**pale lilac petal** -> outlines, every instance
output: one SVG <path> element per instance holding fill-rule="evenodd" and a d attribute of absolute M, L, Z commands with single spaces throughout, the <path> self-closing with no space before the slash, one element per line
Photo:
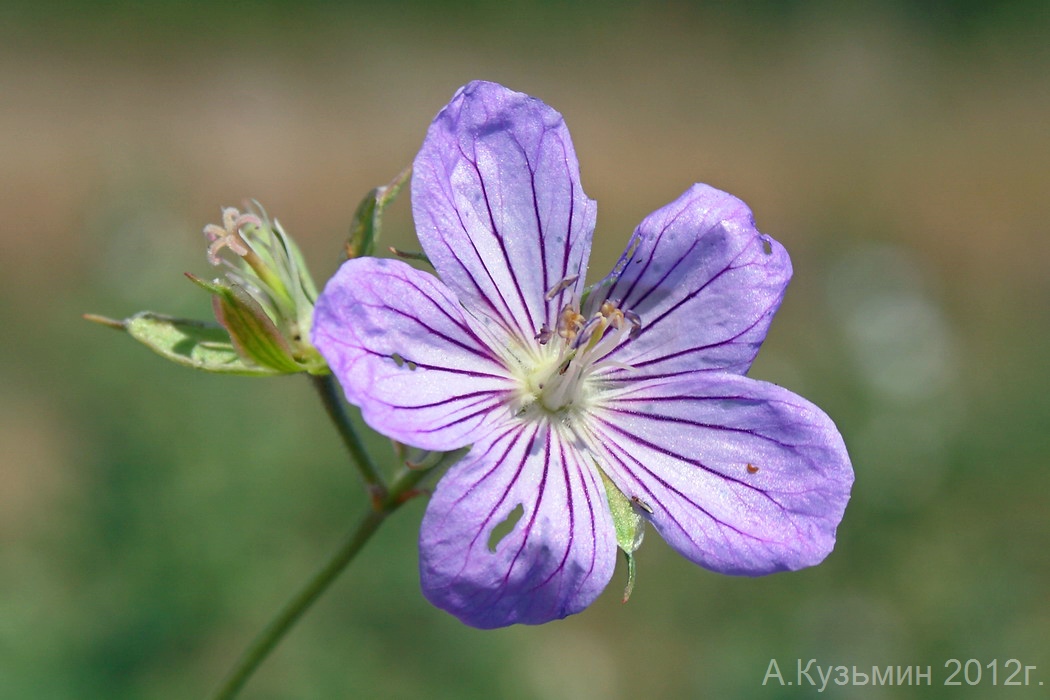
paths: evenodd
<path fill-rule="evenodd" d="M 398 261 L 363 258 L 347 261 L 328 282 L 316 305 L 312 339 L 343 387 L 349 402 L 360 406 L 364 420 L 376 431 L 407 444 L 431 450 L 452 450 L 471 443 L 491 425 L 509 418 L 509 410 L 500 405 L 513 386 L 503 363 L 475 333 L 451 292 L 436 278 Z"/>
<path fill-rule="evenodd" d="M 757 231 L 749 208 L 736 197 L 699 183 L 671 203 L 649 215 L 636 230 L 615 269 L 598 288 L 597 303 L 606 298 L 617 301 L 622 309 L 637 314 L 641 322 L 640 333 L 609 356 L 613 360 L 631 365 L 635 371 L 617 373 L 616 379 L 631 380 L 645 376 L 669 376 L 683 372 L 716 369 L 745 374 L 759 349 L 791 275 L 790 260 L 782 245 Z"/>
<path fill-rule="evenodd" d="M 429 601 L 475 627 L 492 628 L 518 623 L 539 624 L 581 611 L 601 593 L 614 573 L 616 550 L 615 536 L 603 485 L 590 457 L 577 451 L 573 443 L 547 423 L 519 424 L 477 445 L 441 479 L 424 515 L 420 537 L 421 584 Z M 493 530 L 517 510 L 521 517 L 502 539 L 492 537 Z"/>
<path fill-rule="evenodd" d="M 412 184 L 413 213 L 421 245 L 440 276 L 466 307 L 491 317 L 524 342 L 531 342 L 544 325 L 554 328 L 559 311 L 581 291 L 597 207 L 583 192 L 573 145 L 560 114 L 537 99 L 492 83 L 474 82 L 462 87 L 434 120 L 414 164 Z M 579 276 L 548 300 L 545 295 L 564 279 Z"/>
<path fill-rule="evenodd" d="M 756 575 L 817 565 L 830 553 L 850 492 L 854 474 L 842 440 L 832 421 L 812 403 L 778 386 L 727 373 L 709 373 L 688 379 L 642 381 L 594 412 L 590 423 L 605 471 L 628 497 L 636 497 L 652 511 L 651 521 L 670 546 L 697 564 L 721 573 Z"/>

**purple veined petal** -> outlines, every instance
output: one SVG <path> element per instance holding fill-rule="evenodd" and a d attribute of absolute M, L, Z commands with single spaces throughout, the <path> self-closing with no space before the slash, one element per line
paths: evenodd
<path fill-rule="evenodd" d="M 474 82 L 462 87 L 434 120 L 414 164 L 412 184 L 413 213 L 421 245 L 440 276 L 466 307 L 491 317 L 524 342 L 530 342 L 544 325 L 555 328 L 558 312 L 582 290 L 597 206 L 583 193 L 575 151 L 561 115 L 541 101 L 493 83 Z M 550 299 L 544 297 L 564 279 L 579 276 Z"/>
<path fill-rule="evenodd" d="M 594 411 L 590 422 L 603 469 L 628 497 L 636 497 L 653 512 L 649 517 L 661 536 L 683 556 L 709 569 L 726 574 L 758 575 L 816 565 L 829 554 L 852 487 L 853 471 L 840 434 L 828 416 L 808 401 L 778 386 L 729 373 L 698 373 L 687 379 L 642 381 Z"/>
<path fill-rule="evenodd" d="M 515 425 L 478 444 L 441 479 L 423 517 L 420 540 L 420 565 L 422 589 L 429 600 L 467 624 L 481 628 L 494 628 L 518 623 L 537 624 L 561 618 L 583 610 L 603 591 L 614 571 L 616 551 L 615 533 L 600 477 L 590 457 L 576 450 L 571 441 L 547 424 L 536 422 Z M 505 521 L 511 522 L 520 513 L 511 530 L 501 538 L 492 531 Z"/>
<path fill-rule="evenodd" d="M 634 366 L 635 372 L 615 374 L 617 379 L 665 376 L 700 370 L 722 370 L 742 374 L 747 371 L 760 347 L 792 273 L 788 254 L 781 245 L 755 228 L 751 212 L 740 199 L 706 185 L 696 184 L 676 200 L 647 216 L 634 232 L 626 250 L 611 274 L 596 287 L 595 298 L 615 300 L 623 310 L 636 313 L 641 321 L 641 332 L 610 355 L 610 359 Z"/>
<path fill-rule="evenodd" d="M 465 446 L 487 432 L 489 426 L 509 418 L 510 410 L 501 405 L 514 386 L 503 363 L 476 334 L 453 295 L 438 279 L 396 260 L 361 258 L 345 262 L 327 284 L 316 305 L 313 327 L 313 341 L 342 385 L 348 400 L 361 408 L 364 420 L 375 430 L 394 439 L 423 449 L 450 450 Z"/>

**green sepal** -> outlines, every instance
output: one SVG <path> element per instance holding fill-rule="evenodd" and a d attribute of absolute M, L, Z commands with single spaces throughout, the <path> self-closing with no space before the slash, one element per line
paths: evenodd
<path fill-rule="evenodd" d="M 374 252 L 376 235 L 376 214 L 377 194 L 380 188 L 373 188 L 359 204 L 350 227 L 349 235 L 346 242 L 345 251 L 348 259 L 369 256 Z"/>
<path fill-rule="evenodd" d="M 230 338 L 240 354 L 253 363 L 272 369 L 276 373 L 288 374 L 301 372 L 305 369 L 294 359 L 291 349 L 287 341 L 259 303 L 238 284 L 229 285 L 219 282 L 209 282 L 187 272 L 187 277 L 213 295 L 213 307 L 216 318 L 228 332 Z"/>
<path fill-rule="evenodd" d="M 264 243 L 264 236 L 257 246 L 252 246 L 253 250 L 261 257 L 268 268 L 272 270 L 283 270 L 288 275 L 268 284 L 275 295 L 280 296 L 296 305 L 301 303 L 301 298 L 304 294 L 311 307 L 318 295 L 316 286 L 308 270 L 304 256 L 292 237 L 286 233 L 276 220 L 271 221 L 264 208 L 258 201 L 252 200 L 254 210 L 258 212 L 263 224 L 262 230 L 270 233 L 280 246 L 280 251 L 271 244 Z M 285 260 L 277 254 L 282 252 Z"/>
<path fill-rule="evenodd" d="M 225 329 L 218 324 L 195 320 L 176 318 L 144 310 L 122 321 L 94 315 L 85 315 L 84 319 L 127 332 L 130 336 L 163 357 L 177 364 L 209 372 L 249 376 L 270 376 L 278 373 L 273 369 L 248 362 L 238 352 Z"/>
<path fill-rule="evenodd" d="M 358 206 L 351 224 L 349 235 L 346 245 L 347 258 L 354 258 L 373 255 L 381 229 L 381 222 L 383 211 L 396 197 L 411 174 L 411 165 L 399 173 L 389 184 L 375 188 L 368 193 Z"/>
<path fill-rule="evenodd" d="M 599 467 L 599 471 L 605 488 L 610 511 L 613 519 L 618 547 L 624 552 L 627 561 L 628 571 L 628 580 L 622 601 L 626 603 L 632 593 L 635 581 L 635 564 L 634 553 L 641 544 L 644 536 L 645 519 L 639 511 L 639 507 L 621 491 L 608 477 Z"/>

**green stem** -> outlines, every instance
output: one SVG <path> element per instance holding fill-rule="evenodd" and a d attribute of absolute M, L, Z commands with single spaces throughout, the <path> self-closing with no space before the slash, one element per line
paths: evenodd
<path fill-rule="evenodd" d="M 353 425 L 341 399 L 341 393 L 333 375 L 329 373 L 322 375 L 311 375 L 311 379 L 320 396 L 328 414 L 339 433 L 353 460 L 364 480 L 372 498 L 373 508 L 377 510 L 380 503 L 387 495 L 387 486 L 382 475 L 365 448 Z"/>
<path fill-rule="evenodd" d="M 367 513 L 331 557 L 283 607 L 242 654 L 216 693 L 212 696 L 213 700 L 229 700 L 235 696 L 254 672 L 291 628 L 357 555 L 386 518 L 395 511 L 414 494 L 415 487 L 431 470 L 406 470 L 399 474 L 376 508 Z"/>

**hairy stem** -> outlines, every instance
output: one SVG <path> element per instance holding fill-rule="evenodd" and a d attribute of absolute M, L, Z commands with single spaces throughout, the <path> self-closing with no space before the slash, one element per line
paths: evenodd
<path fill-rule="evenodd" d="M 378 510 L 380 503 L 387 497 L 387 486 L 382 475 L 365 448 L 353 425 L 341 399 L 341 392 L 332 374 L 311 375 L 311 380 L 319 394 L 329 416 L 340 435 L 363 479 L 370 493 L 374 510 Z"/>

